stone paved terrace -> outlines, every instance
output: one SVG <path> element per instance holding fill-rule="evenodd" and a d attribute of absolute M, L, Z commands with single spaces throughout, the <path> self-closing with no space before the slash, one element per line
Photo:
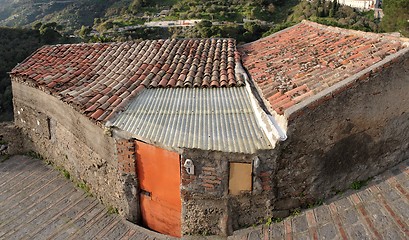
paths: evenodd
<path fill-rule="evenodd" d="M 115 214 L 110 214 L 103 205 L 99 203 L 97 199 L 90 197 L 82 190 L 77 188 L 60 173 L 42 162 L 26 156 L 15 156 L 5 161 L 0 161 L 0 239 L 171 239 L 132 224 Z M 367 186 L 357 191 L 350 190 L 327 201 L 321 206 L 306 210 L 295 216 L 287 218 L 284 221 L 237 231 L 229 239 L 251 240 L 258 239 L 409 239 L 409 159 L 399 165 L 374 178 Z M 201 237 L 195 237 L 191 239 L 201 239 Z"/>
<path fill-rule="evenodd" d="M 299 215 L 287 218 L 283 221 L 278 223 L 274 223 L 269 226 L 264 225 L 235 232 L 231 239 L 249 240 L 264 239 L 366 239 L 388 239 L 392 240 L 405 239 L 409 239 L 409 159 L 399 165 L 374 178 L 364 187 L 359 190 L 350 190 L 332 199 L 325 201 L 323 205 L 302 211 Z"/>
<path fill-rule="evenodd" d="M 84 190 L 77 188 L 58 171 L 38 160 L 25 156 L 15 156 L 0 163 L 0 239 L 126 239 L 171 239 L 147 230 L 128 222 L 116 214 L 111 214 L 96 198 L 88 196 Z"/>

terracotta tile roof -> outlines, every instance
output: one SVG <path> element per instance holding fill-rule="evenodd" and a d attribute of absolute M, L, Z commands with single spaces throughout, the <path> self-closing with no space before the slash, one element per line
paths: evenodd
<path fill-rule="evenodd" d="M 148 40 L 140 42 L 133 42 L 98 44 L 79 44 L 47 46 L 41 48 L 25 61 L 13 69 L 11 75 L 16 76 L 58 97 L 89 117 L 98 121 L 106 121 L 114 113 L 126 106 L 130 100 L 145 88 L 174 87 L 231 87 L 244 85 L 242 78 L 237 78 L 235 74 L 236 61 L 240 61 L 234 39 L 200 39 L 174 40 Z"/>
<path fill-rule="evenodd" d="M 382 60 L 388 55 L 395 53 L 403 47 L 400 42 L 382 38 L 382 35 L 329 27 L 306 21 L 302 23 L 257 41 L 239 47 L 244 66 L 248 69 L 249 73 L 273 108 L 278 114 L 283 114 L 284 110 L 329 87 L 349 77 Z"/>

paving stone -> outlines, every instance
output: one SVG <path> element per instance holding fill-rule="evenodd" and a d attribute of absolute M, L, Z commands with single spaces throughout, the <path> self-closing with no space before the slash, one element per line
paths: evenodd
<path fill-rule="evenodd" d="M 335 204 L 336 206 L 338 211 L 340 211 L 348 209 L 352 207 L 353 207 L 353 205 L 350 200 L 346 197 L 345 197 L 343 198 L 342 198 L 336 201 Z"/>
<path fill-rule="evenodd" d="M 310 237 L 308 233 L 302 233 L 300 234 L 296 234 L 293 236 L 293 240 L 310 240 Z"/>
<path fill-rule="evenodd" d="M 272 224 L 270 226 L 270 238 L 273 239 L 284 239 L 284 234 L 285 236 L 284 230 L 284 226 L 282 222 L 278 223 Z"/>
<path fill-rule="evenodd" d="M 332 221 L 332 218 L 330 214 L 330 210 L 329 210 L 327 205 L 323 205 L 319 207 L 314 209 L 315 217 L 316 215 L 317 224 L 321 224 Z"/>
<path fill-rule="evenodd" d="M 359 240 L 369 239 L 367 240 L 371 239 L 371 237 L 368 232 L 362 224 L 358 224 L 356 225 L 351 227 L 347 229 L 346 229 L 349 234 L 351 239 L 361 239 Z"/>
<path fill-rule="evenodd" d="M 383 181 L 375 185 L 379 188 L 379 190 L 382 192 L 387 192 L 391 190 L 392 186 L 387 183 L 387 181 Z"/>
<path fill-rule="evenodd" d="M 102 207 L 97 205 L 91 210 L 86 213 L 72 223 L 67 229 L 62 232 L 58 233 L 55 238 L 56 239 L 67 239 L 68 237 L 73 235 L 79 231 L 88 223 L 95 217 L 104 210 Z M 62 236 L 68 236 L 64 238 Z"/>
<path fill-rule="evenodd" d="M 10 174 L 6 175 L 2 175 L 1 189 L 2 187 L 1 194 L 2 200 L 9 196 L 7 193 L 14 193 L 13 189 L 20 189 L 18 185 L 24 185 L 28 181 L 24 182 L 24 178 L 28 175 L 34 174 L 30 172 L 24 175 L 23 166 L 19 166 L 15 171 L 17 172 L 10 172 Z M 29 164 L 33 164 L 35 163 L 31 163 Z M 6 193 L 6 196 L 2 196 L 5 195 Z"/>
<path fill-rule="evenodd" d="M 403 173 L 399 168 L 392 168 L 391 170 L 390 168 L 390 172 L 395 176 L 399 175 Z"/>
<path fill-rule="evenodd" d="M 409 191 L 409 177 L 408 175 L 404 173 L 400 173 L 399 175 L 395 175 L 395 178 L 398 183 L 399 184 L 403 187 L 404 187 L 406 191 Z"/>
<path fill-rule="evenodd" d="M 76 204 L 65 212 L 58 216 L 58 219 L 54 220 L 50 224 L 46 224 L 44 228 L 42 229 L 38 229 L 39 231 L 38 233 L 34 233 L 36 234 L 49 237 L 54 235 L 56 231 L 58 231 L 65 230 L 74 218 L 80 214 L 80 211 L 82 211 L 88 207 L 88 206 L 93 203 L 91 202 L 87 199 L 83 199 L 77 204 Z"/>
<path fill-rule="evenodd" d="M 409 192 L 409 177 L 406 181 L 402 180 L 399 180 L 399 184 L 403 187 L 404 187 L 407 192 Z"/>
<path fill-rule="evenodd" d="M 38 163 L 37 161 L 28 161 L 24 163 L 16 163 L 12 165 L 14 167 L 9 169 L 3 174 L 2 175 L 2 185 L 4 184 L 8 184 L 13 181 L 24 175 L 22 170 L 28 166 Z"/>
<path fill-rule="evenodd" d="M 357 222 L 358 222 L 358 213 L 357 209 L 353 208 L 350 208 L 346 210 L 342 210 L 337 213 L 341 216 L 340 217 L 342 222 L 347 225 L 352 225 Z"/>
<path fill-rule="evenodd" d="M 52 171 L 48 171 L 40 175 L 41 174 L 34 174 L 38 176 L 30 178 L 30 181 L 26 182 L 25 185 L 21 186 L 18 191 L 16 190 L 12 190 L 14 191 L 13 195 L 9 195 L 8 198 L 11 198 L 11 201 L 8 201 L 8 199 L 4 199 L 1 201 L 5 204 L 0 207 L 0 209 L 8 209 L 12 206 L 16 205 L 17 202 L 21 202 L 35 193 L 35 191 L 39 190 L 39 186 L 42 186 L 49 181 L 50 178 L 53 178 L 58 175 L 56 173 Z M 2 198 L 7 196 L 3 195 L 2 194 Z M 10 203 L 11 205 L 6 205 Z M 16 186 L 13 187 L 16 189 Z"/>
<path fill-rule="evenodd" d="M 403 236 L 404 234 L 398 230 L 394 228 L 390 228 L 385 230 L 384 230 L 380 232 L 381 235 L 383 240 L 399 240 L 404 239 Z"/>
<path fill-rule="evenodd" d="M 295 233 L 300 233 L 308 230 L 308 223 L 305 214 L 301 214 L 301 215 L 294 217 L 292 221 L 293 231 Z"/>
<path fill-rule="evenodd" d="M 119 222 L 119 224 L 118 224 L 107 233 L 102 239 L 107 240 L 115 239 L 119 239 L 127 232 L 128 228 L 123 222 Z"/>
<path fill-rule="evenodd" d="M 391 217 L 385 212 L 380 210 L 384 208 L 378 203 L 374 202 L 370 202 L 370 203 L 365 204 L 365 208 L 367 211 L 375 227 L 380 230 L 381 229 L 385 229 L 390 227 L 394 225 L 395 224 L 391 221 Z"/>
<path fill-rule="evenodd" d="M 387 190 L 386 190 L 381 193 L 384 198 L 389 202 L 392 202 L 400 198 L 401 198 L 401 197 L 397 191 L 397 190 L 391 188 Z"/>
<path fill-rule="evenodd" d="M 12 238 L 18 239 L 22 239 L 24 236 L 28 236 L 32 233 L 36 231 L 40 226 L 44 224 L 51 219 L 51 220 L 57 216 L 64 209 L 71 205 L 76 203 L 76 200 L 80 199 L 82 194 L 79 193 L 75 194 L 71 195 L 73 196 L 69 196 L 67 200 L 62 200 L 63 203 L 59 203 L 57 204 L 57 208 L 46 208 L 46 206 L 38 216 L 37 211 L 34 211 L 32 215 L 34 215 L 29 221 L 19 226 L 24 226 L 21 228 L 10 236 Z"/>
<path fill-rule="evenodd" d="M 335 225 L 332 223 L 328 223 L 318 227 L 317 226 L 319 239 L 336 239 L 337 235 L 337 231 Z"/>
<path fill-rule="evenodd" d="M 361 191 L 357 193 L 357 194 L 363 202 L 369 202 L 374 201 L 375 197 L 369 189 L 365 189 Z"/>
<path fill-rule="evenodd" d="M 5 232 L 11 229 L 15 229 L 23 223 L 27 223 L 28 222 L 39 213 L 40 213 L 48 206 L 52 204 L 47 197 L 49 195 L 45 195 L 41 201 L 26 201 L 24 206 L 23 204 L 19 205 L 19 208 L 15 207 L 5 212 L 3 216 L 9 217 L 3 221 L 0 232 L 4 233 Z M 64 197 L 67 193 L 60 197 Z M 13 213 L 15 215 L 9 215 Z"/>
<path fill-rule="evenodd" d="M 258 229 L 258 230 L 253 231 L 248 234 L 248 240 L 261 240 L 263 235 L 262 233 L 262 229 Z"/>
<path fill-rule="evenodd" d="M 76 231 L 73 235 L 68 238 L 68 239 L 72 240 L 76 240 L 77 239 L 81 236 L 81 237 L 85 235 L 86 231 L 87 232 L 94 227 L 93 225 L 97 222 L 104 216 L 107 214 L 106 209 L 105 209 L 101 206 L 98 207 L 101 208 L 101 211 L 96 215 L 92 218 L 87 220 L 86 224 L 81 228 Z"/>
<path fill-rule="evenodd" d="M 95 236 L 102 230 L 112 222 L 114 221 L 113 217 L 111 215 L 106 212 L 96 223 L 92 225 L 92 227 L 82 235 L 82 237 L 89 238 L 91 238 Z"/>
<path fill-rule="evenodd" d="M 395 201 L 391 203 L 390 202 L 390 207 L 391 206 L 397 210 L 396 213 L 399 216 L 403 219 L 409 221 L 409 204 L 405 201 L 402 199 L 400 199 Z"/>

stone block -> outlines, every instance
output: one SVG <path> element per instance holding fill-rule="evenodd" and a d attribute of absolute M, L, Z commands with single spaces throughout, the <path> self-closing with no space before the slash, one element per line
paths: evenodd
<path fill-rule="evenodd" d="M 301 204 L 299 199 L 289 198 L 281 200 L 280 200 L 275 203 L 275 209 L 284 210 L 288 210 L 296 208 L 300 206 L 300 204 Z"/>
<path fill-rule="evenodd" d="M 290 215 L 290 211 L 288 210 L 276 210 L 272 212 L 273 219 L 274 218 L 285 218 L 289 216 Z"/>

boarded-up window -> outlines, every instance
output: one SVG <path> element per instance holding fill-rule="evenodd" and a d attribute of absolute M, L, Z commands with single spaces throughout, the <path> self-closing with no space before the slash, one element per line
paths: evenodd
<path fill-rule="evenodd" d="M 229 189 L 229 193 L 232 195 L 238 195 L 244 191 L 251 191 L 252 187 L 252 164 L 246 163 L 230 163 Z"/>

